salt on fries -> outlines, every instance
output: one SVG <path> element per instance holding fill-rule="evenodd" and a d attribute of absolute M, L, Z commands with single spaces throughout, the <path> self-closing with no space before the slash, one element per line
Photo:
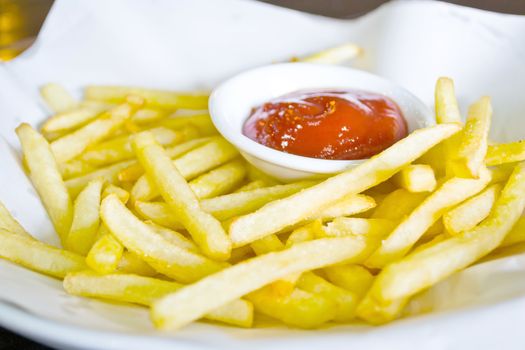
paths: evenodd
<path fill-rule="evenodd" d="M 440 78 L 435 86 L 436 126 L 420 129 L 359 166 L 325 179 L 284 184 L 246 163 L 235 148 L 218 135 L 207 113 L 207 94 L 92 85 L 85 90 L 85 100 L 77 101 L 58 84 L 45 85 L 41 93 L 55 115 L 42 124 L 41 134 L 25 123 L 17 128 L 26 170 L 61 240 L 64 250 L 38 241 L 0 204 L 0 257 L 52 277 L 64 279 L 64 289 L 72 295 L 150 306 L 153 323 L 161 329 L 176 329 L 201 318 L 249 328 L 259 313 L 294 327 L 315 328 L 329 322 L 352 322 L 356 317 L 376 325 L 398 318 L 413 295 L 479 260 L 496 249 L 525 242 L 525 162 L 525 143 L 488 144 L 488 134 L 492 110 L 489 98 L 483 97 L 471 107 L 463 128 L 451 78 Z M 353 45 L 344 45 L 302 59 L 309 62 L 332 63 L 353 58 L 361 50 Z"/>

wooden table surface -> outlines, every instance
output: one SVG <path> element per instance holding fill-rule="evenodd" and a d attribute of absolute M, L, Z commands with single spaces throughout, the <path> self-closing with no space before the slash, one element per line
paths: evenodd
<path fill-rule="evenodd" d="M 31 45 L 35 39 L 46 16 L 54 1 L 55 0 L 0 0 L 0 61 L 12 59 Z M 386 1 L 381 0 L 261 0 L 264 2 L 325 16 L 340 18 L 352 18 L 357 17 L 374 9 Z M 525 0 L 457 0 L 448 2 L 499 12 L 525 15 Z M 22 337 L 0 328 L 0 350 L 44 350 L 49 348 L 30 341 Z"/>

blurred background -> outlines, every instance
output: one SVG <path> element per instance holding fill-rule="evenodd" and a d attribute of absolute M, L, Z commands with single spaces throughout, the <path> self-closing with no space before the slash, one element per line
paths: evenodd
<path fill-rule="evenodd" d="M 0 0 L 0 61 L 5 61 L 13 58 L 26 49 L 33 43 L 48 12 L 55 0 Z M 321 15 L 338 18 L 355 18 L 372 10 L 389 0 L 261 0 L 265 2 L 284 7 Z M 525 0 L 453 0 L 447 2 L 499 12 L 525 15 Z"/>

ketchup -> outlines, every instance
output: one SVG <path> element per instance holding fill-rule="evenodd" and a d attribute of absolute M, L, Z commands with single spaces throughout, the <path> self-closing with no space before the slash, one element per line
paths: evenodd
<path fill-rule="evenodd" d="M 356 90 L 344 90 L 324 91 L 298 91 L 279 97 L 253 109 L 243 128 L 243 134 L 253 140 L 263 145 L 285 152 L 308 157 L 327 159 L 347 160 L 368 158 L 382 151 L 407 135 L 407 125 L 401 111 L 395 102 L 380 94 Z"/>

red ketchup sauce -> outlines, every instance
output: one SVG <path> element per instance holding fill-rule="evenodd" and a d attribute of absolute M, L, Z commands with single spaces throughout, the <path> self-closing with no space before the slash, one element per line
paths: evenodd
<path fill-rule="evenodd" d="M 325 159 L 348 160 L 368 158 L 382 151 L 407 135 L 407 125 L 400 109 L 394 101 L 382 95 L 358 90 L 297 91 L 275 99 L 253 109 L 243 128 L 243 134 L 253 140 L 268 147 L 285 152 L 308 157 Z"/>

